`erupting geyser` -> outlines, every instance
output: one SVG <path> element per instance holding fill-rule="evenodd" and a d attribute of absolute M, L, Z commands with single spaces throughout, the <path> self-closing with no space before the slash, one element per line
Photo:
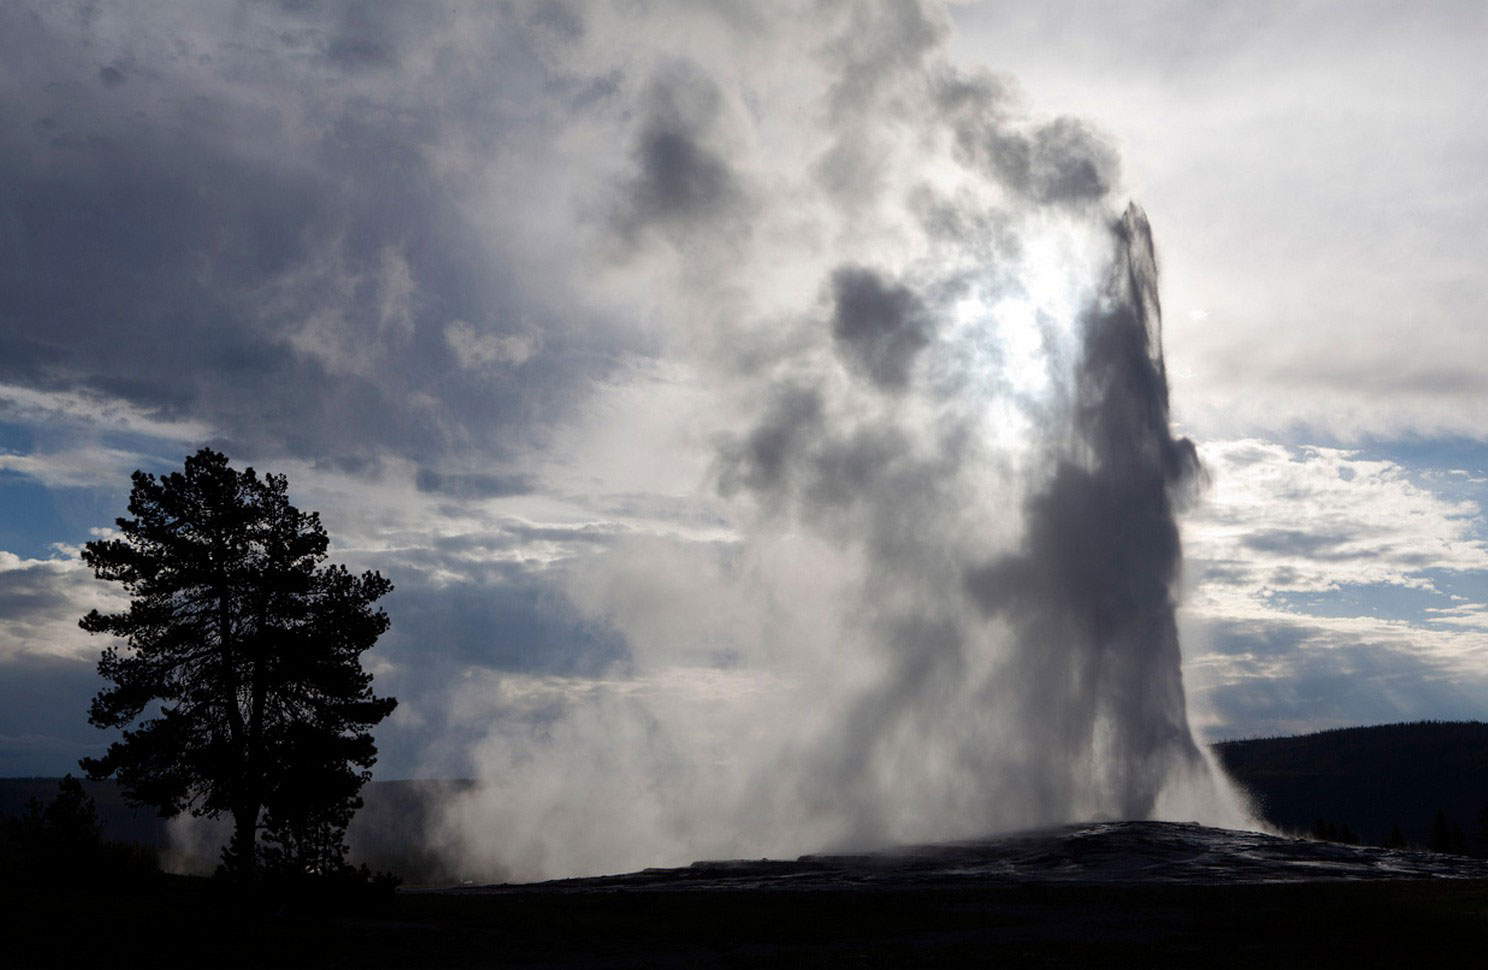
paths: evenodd
<path fill-rule="evenodd" d="M 1248 816 L 1190 734 L 1174 608 L 1181 558 L 1176 513 L 1202 475 L 1192 443 L 1171 433 L 1152 236 L 1135 206 L 1118 215 L 1116 152 L 1082 121 L 1030 117 L 1005 78 L 950 66 L 938 12 L 903 2 L 811 9 L 812 31 L 773 31 L 698 12 L 700 43 L 730 38 L 706 67 L 665 50 L 646 61 L 646 24 L 638 23 L 620 72 L 599 52 L 582 70 L 618 80 L 612 142 L 632 146 L 625 171 L 602 186 L 619 194 L 595 251 L 612 262 L 612 299 L 633 301 L 659 343 L 652 371 L 614 392 L 612 415 L 632 407 L 646 433 L 611 424 L 587 441 L 630 433 L 636 454 L 668 455 L 649 487 L 664 495 L 692 490 L 692 520 L 642 528 L 568 570 L 567 592 L 585 619 L 622 635 L 627 655 L 597 676 L 500 676 L 466 685 L 455 701 L 485 728 L 471 758 L 481 784 L 449 808 L 444 835 L 470 877 L 524 879 L 614 871 L 732 856 L 787 856 L 819 850 L 941 840 L 1086 819 L 1169 819 L 1241 826 Z M 763 65 L 779 72 L 770 85 L 748 82 Z M 665 467 L 696 469 L 691 481 L 662 477 Z"/>
<path fill-rule="evenodd" d="M 1088 752 L 1086 778 L 1042 779 L 1040 795 L 1051 817 L 1067 816 L 1082 794 L 1097 813 L 1123 819 L 1149 819 L 1164 788 L 1175 774 L 1206 770 L 1187 721 L 1174 602 L 1181 553 L 1174 506 L 1201 472 L 1193 443 L 1170 433 L 1154 248 L 1147 217 L 1133 204 L 1114 227 L 1115 255 L 1101 298 L 1079 316 L 1080 343 L 1068 437 L 1055 446 L 1053 475 L 1028 504 L 1028 532 L 1021 551 L 967 571 L 967 592 L 985 613 L 1009 616 L 1025 660 L 1023 689 L 1016 697 L 1025 721 L 1048 720 L 1056 743 L 1065 753 Z"/>

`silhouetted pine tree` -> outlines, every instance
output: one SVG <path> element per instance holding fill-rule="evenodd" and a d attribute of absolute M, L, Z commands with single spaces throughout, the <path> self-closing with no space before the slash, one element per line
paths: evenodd
<path fill-rule="evenodd" d="M 161 477 L 135 472 L 127 517 L 117 519 L 120 537 L 88 542 L 82 557 L 100 578 L 121 583 L 132 599 L 126 612 L 84 616 L 83 629 L 120 638 L 104 651 L 98 671 L 110 684 L 93 699 L 89 721 L 100 727 L 125 729 L 103 757 L 81 762 L 92 778 L 118 777 L 128 800 L 154 806 L 167 818 L 187 809 L 197 816 L 231 816 L 235 831 L 223 858 L 226 871 L 250 877 L 263 861 L 295 872 L 324 872 L 343 863 L 342 837 L 377 754 L 369 729 L 391 713 L 397 701 L 375 696 L 359 658 L 389 626 L 386 614 L 372 605 L 393 587 L 375 571 L 355 576 L 340 566 L 322 566 L 329 540 L 315 513 L 302 513 L 289 503 L 285 477 L 232 469 L 223 454 L 203 448 L 180 471 Z"/>
<path fill-rule="evenodd" d="M 1432 851 L 1453 854 L 1465 854 L 1466 850 L 1465 838 L 1459 822 L 1448 819 L 1443 810 L 1438 809 L 1431 828 L 1429 847 Z"/>

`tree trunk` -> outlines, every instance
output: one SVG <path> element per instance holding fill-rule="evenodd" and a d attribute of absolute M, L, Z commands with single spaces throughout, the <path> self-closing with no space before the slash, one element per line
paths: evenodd
<path fill-rule="evenodd" d="M 257 872 L 257 831 L 260 806 L 256 804 L 243 804 L 233 807 L 234 829 L 227 855 L 228 868 L 232 876 L 246 881 L 250 880 Z"/>
<path fill-rule="evenodd" d="M 219 566 L 215 592 L 217 600 L 218 642 L 223 685 L 223 704 L 229 729 L 230 752 L 233 762 L 231 799 L 235 830 L 224 858 L 230 873 L 239 879 L 250 880 L 257 869 L 256 833 L 260 806 L 257 799 L 247 794 L 254 785 L 251 743 L 239 704 L 239 681 L 229 583 L 221 563 L 225 553 L 219 548 L 214 552 Z"/>

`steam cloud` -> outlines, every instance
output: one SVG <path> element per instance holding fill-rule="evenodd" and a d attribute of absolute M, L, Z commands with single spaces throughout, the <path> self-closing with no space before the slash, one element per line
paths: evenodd
<path fill-rule="evenodd" d="M 766 855 L 959 837 L 1094 817 L 1191 819 L 1242 826 L 1248 817 L 1194 741 L 1187 722 L 1174 611 L 1181 556 L 1175 514 L 1201 474 L 1192 444 L 1170 433 L 1153 239 L 1141 210 L 1111 207 L 1119 176 L 1116 153 L 1084 122 L 1028 116 L 1007 79 L 949 65 L 942 14 L 915 3 L 823 4 L 774 24 L 716 12 L 669 13 L 669 36 L 697 44 L 697 62 L 648 46 L 645 21 L 591 25 L 587 37 L 616 32 L 615 46 L 561 48 L 562 69 L 635 94 L 620 143 L 630 146 L 596 248 L 609 262 L 613 290 L 646 310 L 658 331 L 668 386 L 684 385 L 707 484 L 697 501 L 721 508 L 726 527 L 711 536 L 660 533 L 624 541 L 573 572 L 568 595 L 586 619 L 623 633 L 629 658 L 600 679 L 476 676 L 450 702 L 487 729 L 471 755 L 479 785 L 450 805 L 440 834 L 453 864 L 472 879 L 526 879 L 638 868 L 705 857 Z"/>

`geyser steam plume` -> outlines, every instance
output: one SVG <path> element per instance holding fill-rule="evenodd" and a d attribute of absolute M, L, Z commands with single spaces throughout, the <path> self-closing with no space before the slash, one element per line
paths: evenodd
<path fill-rule="evenodd" d="M 926 841 L 1094 818 L 1165 818 L 1245 825 L 1247 815 L 1191 737 L 1174 612 L 1181 553 L 1175 513 L 1201 475 L 1192 444 L 1170 432 L 1152 235 L 1139 209 L 1115 214 L 1116 152 L 1080 120 L 1030 118 L 1003 77 L 951 67 L 940 13 L 913 3 L 813 5 L 794 30 L 671 9 L 666 36 L 698 43 L 697 61 L 644 53 L 655 24 L 607 23 L 625 57 L 584 49 L 564 70 L 605 78 L 615 104 L 607 142 L 632 146 L 623 171 L 602 180 L 609 217 L 594 242 L 608 268 L 593 283 L 608 301 L 638 308 L 658 343 L 652 373 L 613 390 L 599 441 L 630 434 L 629 448 L 707 483 L 688 498 L 690 514 L 636 528 L 603 553 L 566 566 L 566 594 L 587 621 L 623 635 L 627 656 L 598 677 L 478 675 L 458 689 L 450 707 L 484 730 L 470 757 L 479 785 L 449 807 L 441 838 L 469 877 L 525 879 L 639 868 L 722 856 L 777 857 L 828 848 Z M 657 471 L 652 492 L 673 494 L 691 485 Z M 634 433 L 612 415 L 636 414 Z"/>

